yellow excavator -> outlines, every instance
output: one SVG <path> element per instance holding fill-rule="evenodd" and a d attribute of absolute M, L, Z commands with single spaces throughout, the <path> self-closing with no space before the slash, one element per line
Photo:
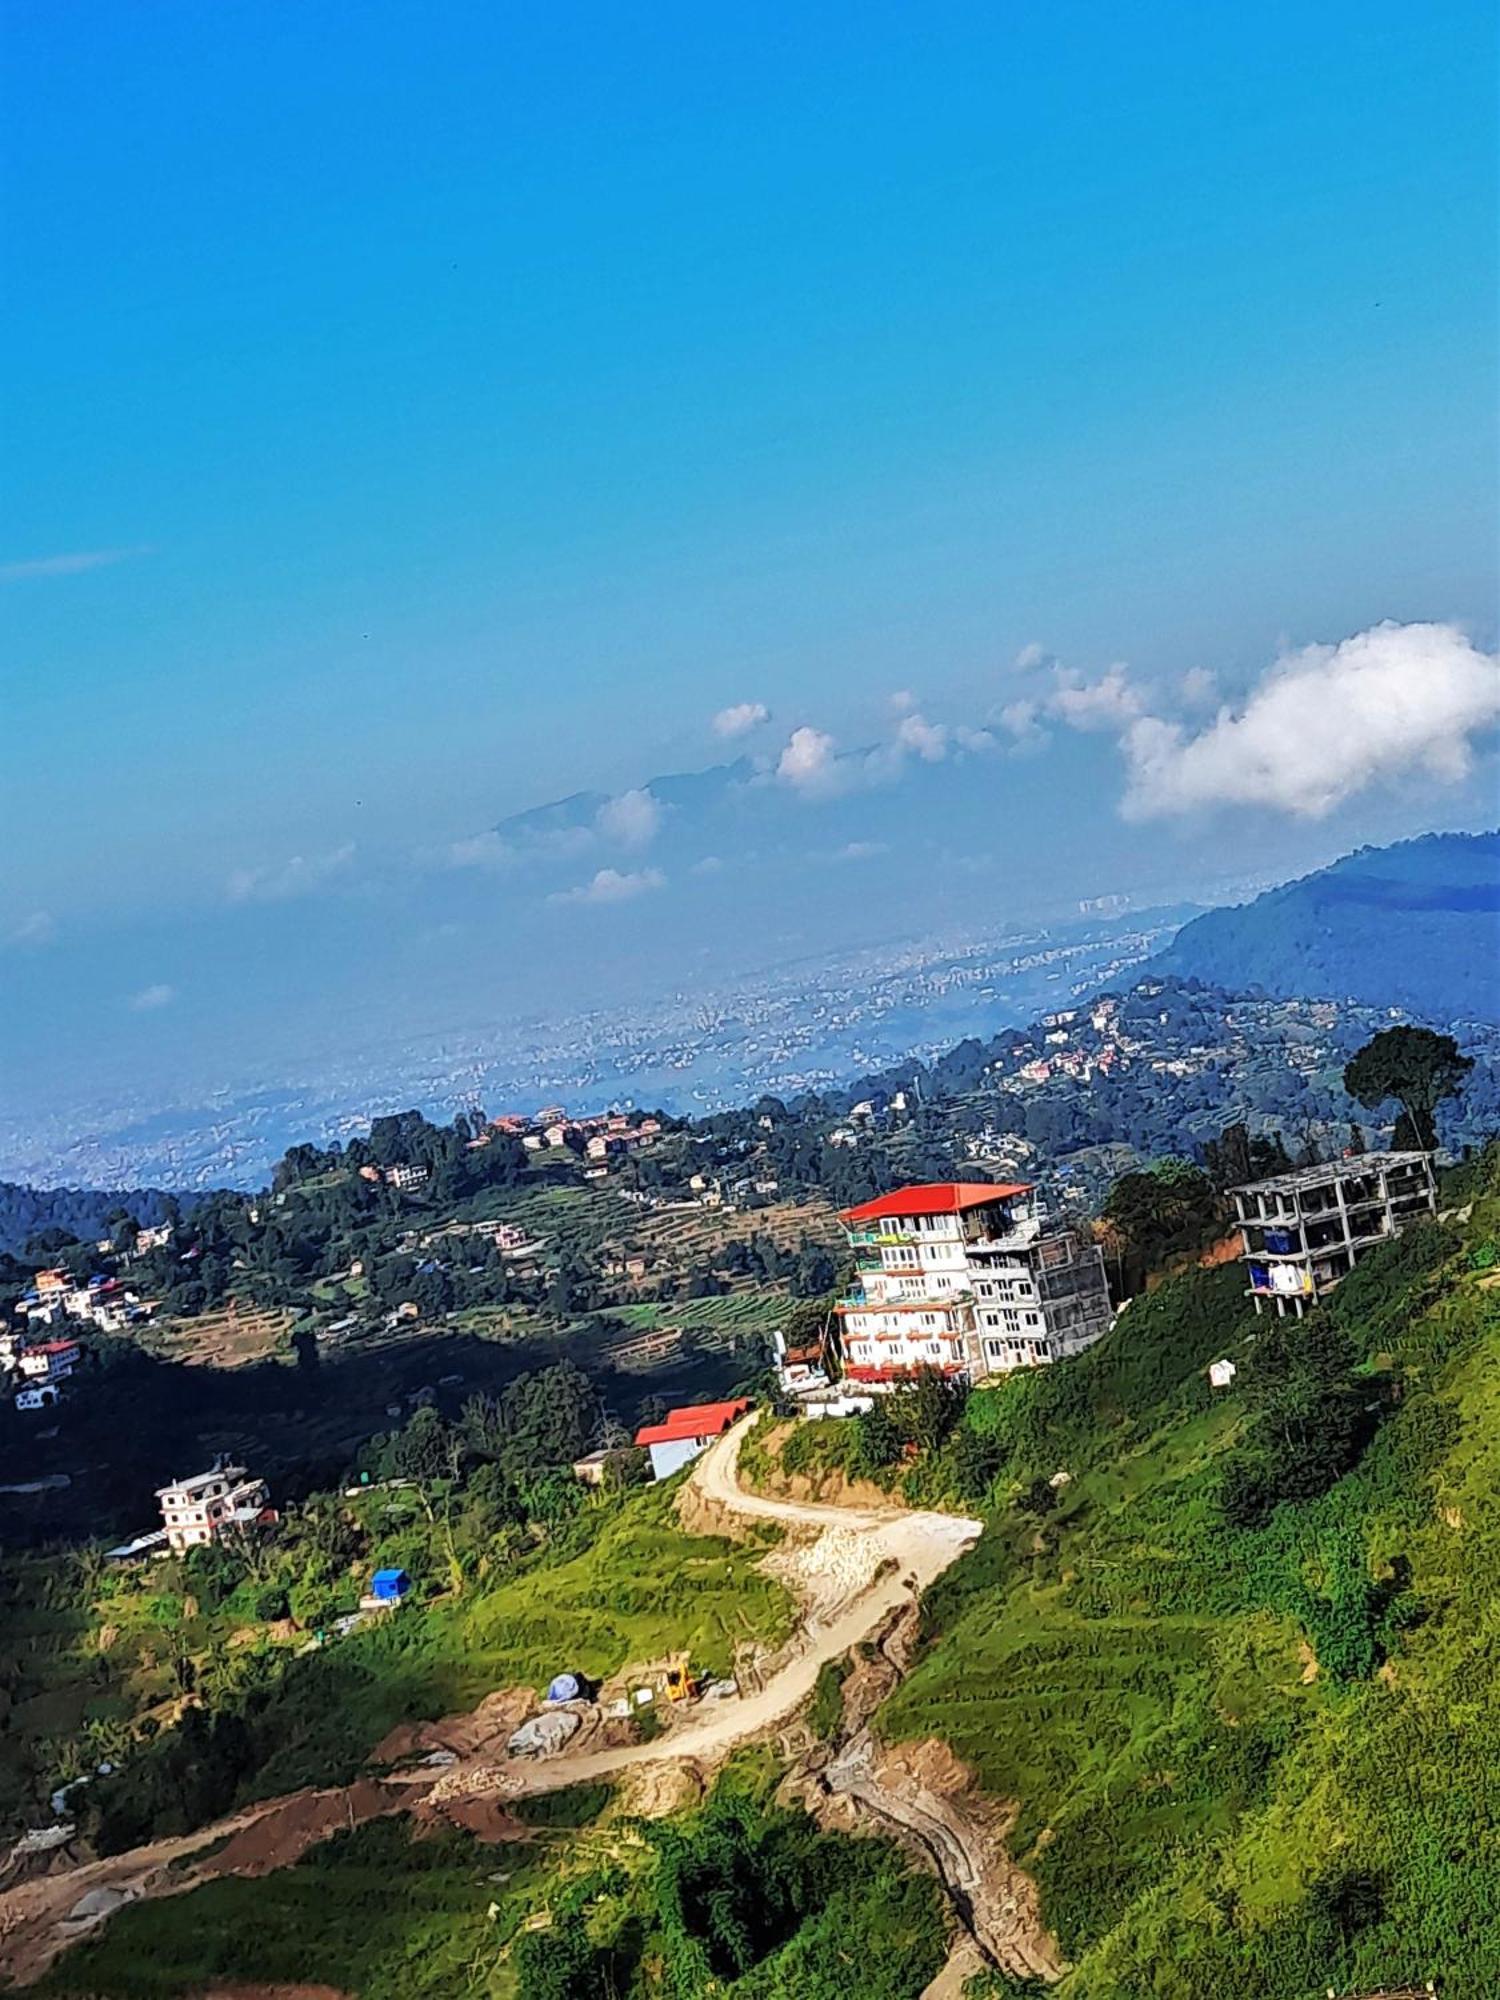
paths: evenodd
<path fill-rule="evenodd" d="M 702 1691 L 702 1681 L 693 1676 L 690 1669 L 689 1654 L 683 1652 L 668 1657 L 666 1665 L 665 1688 L 668 1699 L 672 1704 L 696 1700 Z"/>

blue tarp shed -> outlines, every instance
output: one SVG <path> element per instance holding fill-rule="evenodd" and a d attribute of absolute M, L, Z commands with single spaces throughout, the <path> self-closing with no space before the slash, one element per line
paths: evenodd
<path fill-rule="evenodd" d="M 566 1702 L 579 1699 L 583 1692 L 582 1684 L 578 1676 L 565 1672 L 555 1676 L 548 1687 L 546 1699 L 550 1702 Z"/>
<path fill-rule="evenodd" d="M 378 1600 L 386 1602 L 399 1602 L 411 1589 L 411 1581 L 407 1572 L 400 1568 L 383 1568 L 373 1573 L 371 1584 L 371 1594 Z"/>

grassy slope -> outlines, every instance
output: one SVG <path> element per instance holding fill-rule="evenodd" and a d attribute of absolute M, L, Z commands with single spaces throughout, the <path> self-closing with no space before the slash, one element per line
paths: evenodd
<path fill-rule="evenodd" d="M 1450 2000 L 1500 1992 L 1500 1863 L 1489 1774 L 1500 1761 L 1500 1507 L 1500 1291 L 1486 1285 L 1484 1245 L 1500 1237 L 1500 1199 L 1491 1193 L 1467 1225 L 1430 1225 L 1368 1261 L 1331 1307 L 1376 1375 L 1392 1367 L 1404 1394 L 1356 1468 L 1321 1500 L 1281 1508 L 1257 1531 L 1224 1529 L 1213 1501 L 1221 1460 L 1243 1421 L 1237 1397 L 1210 1397 L 1199 1370 L 1246 1335 L 1232 1271 L 1181 1278 L 1130 1311 L 1107 1346 L 1071 1366 L 1073 1389 L 1022 1382 L 972 1399 L 969 1421 L 1021 1439 L 1007 1469 L 1013 1479 L 1066 1467 L 1075 1475 L 1052 1526 L 1001 1508 L 977 1550 L 932 1595 L 935 1644 L 881 1718 L 889 1735 L 946 1737 L 993 1791 L 1021 1802 L 1016 1848 L 1040 1878 L 1046 1915 L 1077 1962 L 1067 2000 L 1208 2000 L 1229 1992 L 1292 2000 L 1437 1977 Z M 1307 1592 L 1329 1596 L 1341 1548 L 1371 1580 L 1409 1578 L 1421 1623 L 1395 1637 L 1381 1672 L 1348 1685 L 1324 1672 L 1308 1681 Z"/>
<path fill-rule="evenodd" d="M 65 1956 L 37 1991 L 107 2000 L 174 2000 L 228 1983 L 320 1981 L 366 2000 L 528 2000 L 512 1951 L 523 1930 L 577 1913 L 614 1962 L 606 1990 L 644 2000 L 686 2000 L 709 1991 L 753 2000 L 842 2000 L 850 1994 L 898 2000 L 920 1991 L 942 1960 L 944 1928 L 936 1886 L 881 1842 L 820 1836 L 798 1815 L 775 1817 L 769 1804 L 778 1769 L 763 1751 L 732 1763 L 717 1792 L 746 1800 L 753 1826 L 781 1825 L 788 1872 L 813 1871 L 813 1883 L 791 1931 L 741 1978 L 724 1983 L 682 1978 L 672 1921 L 660 1892 L 658 1849 L 611 1806 L 606 1788 L 582 1788 L 551 1803 L 578 1809 L 532 1815 L 533 1837 L 494 1848 L 452 1833 L 412 1838 L 403 1821 L 376 1821 L 327 1842 L 291 1868 L 258 1880 L 228 1879 L 123 1912 L 98 1936 Z M 705 1815 L 678 1815 L 660 1838 L 692 1840 Z M 851 1951 L 873 1971 L 869 1983 L 850 1984 Z"/>
<path fill-rule="evenodd" d="M 307 1660 L 292 1663 L 270 1710 L 278 1746 L 258 1775 L 257 1796 L 352 1775 L 374 1744 L 399 1720 L 465 1710 L 497 1687 L 544 1684 L 557 1672 L 569 1668 L 602 1678 L 628 1662 L 687 1648 L 697 1664 L 718 1675 L 731 1669 L 735 1642 L 751 1632 L 775 1644 L 793 1627 L 793 1606 L 785 1590 L 754 1567 L 762 1550 L 684 1534 L 675 1521 L 668 1491 L 650 1489 L 628 1500 L 585 1552 L 445 1603 L 398 1614 Z"/>

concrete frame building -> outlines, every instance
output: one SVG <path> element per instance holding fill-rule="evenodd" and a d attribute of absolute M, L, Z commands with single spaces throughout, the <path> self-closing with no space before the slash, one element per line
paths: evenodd
<path fill-rule="evenodd" d="M 875 1387 L 894 1387 L 923 1367 L 975 1380 L 1065 1358 L 1095 1343 L 1113 1323 L 1101 1251 L 1068 1229 L 1048 1227 L 1032 1183 L 937 1183 L 907 1188 L 850 1209 L 841 1218 L 857 1262 L 858 1288 L 838 1303 L 846 1380 Z"/>
<path fill-rule="evenodd" d="M 1233 1190 L 1250 1292 L 1258 1314 L 1268 1309 L 1298 1317 L 1336 1285 L 1371 1247 L 1396 1235 L 1413 1219 L 1436 1211 L 1437 1194 L 1431 1155 L 1418 1151 L 1368 1153 L 1328 1164 L 1293 1170 Z"/>

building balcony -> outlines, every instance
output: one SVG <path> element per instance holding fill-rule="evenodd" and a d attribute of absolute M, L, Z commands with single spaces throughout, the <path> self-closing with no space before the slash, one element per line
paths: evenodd
<path fill-rule="evenodd" d="M 1043 1228 L 1040 1217 L 1032 1217 L 1016 1221 L 1009 1230 L 966 1239 L 963 1247 L 970 1256 L 1011 1252 L 1035 1243 Z"/>

